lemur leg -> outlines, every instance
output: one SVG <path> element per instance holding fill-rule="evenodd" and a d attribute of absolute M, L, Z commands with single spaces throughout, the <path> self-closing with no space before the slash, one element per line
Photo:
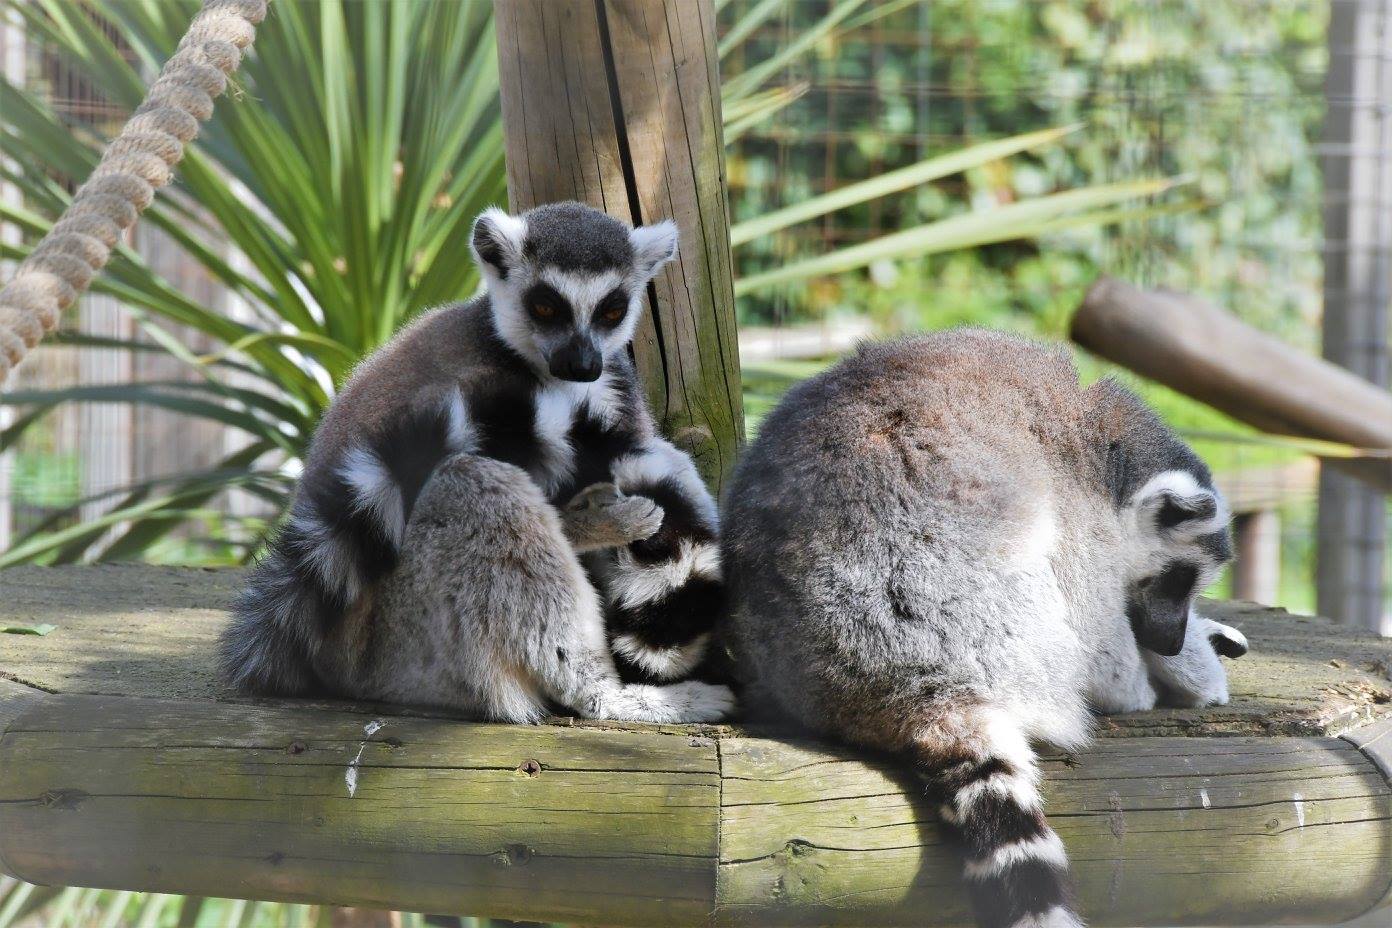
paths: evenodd
<path fill-rule="evenodd" d="M 376 626 L 386 652 L 373 676 L 384 697 L 449 705 L 499 721 L 536 722 L 554 703 L 586 717 L 661 722 L 713 721 L 725 716 L 734 705 L 728 689 L 692 682 L 667 687 L 627 686 L 621 682 L 608 647 L 600 599 L 565 535 L 557 512 L 526 473 L 511 465 L 463 453 L 444 461 L 424 488 L 407 528 L 398 569 L 386 585 Z"/>
<path fill-rule="evenodd" d="M 1162 701 L 1167 704 L 1188 707 L 1227 704 L 1230 699 L 1226 671 L 1219 658 L 1220 654 L 1234 658 L 1243 655 L 1247 649 L 1247 640 L 1238 629 L 1210 620 L 1191 610 L 1186 630 L 1184 642 L 1179 654 L 1167 657 L 1145 651 L 1144 658 L 1152 676 L 1162 691 Z"/>
<path fill-rule="evenodd" d="M 652 438 L 637 451 L 616 459 L 610 471 L 621 493 L 652 499 L 663 509 L 661 527 L 649 537 L 631 543 L 599 561 L 597 571 L 608 602 L 608 626 L 614 654 L 624 672 L 639 679 L 670 680 L 684 676 L 697 667 L 706 655 L 712 632 L 725 604 L 716 537 L 718 521 L 716 506 L 689 457 L 661 438 Z"/>
<path fill-rule="evenodd" d="M 596 483 L 580 491 L 561 507 L 562 524 L 566 536 L 577 554 L 618 547 L 649 538 L 660 529 L 664 515 L 662 508 L 648 497 L 623 495 L 613 483 Z"/>
<path fill-rule="evenodd" d="M 1115 714 L 1153 709 L 1157 702 L 1157 693 L 1152 683 L 1150 671 L 1141 655 L 1141 651 L 1131 630 L 1124 621 L 1119 621 L 1114 633 L 1097 642 L 1092 665 L 1092 677 L 1089 690 L 1089 703 L 1095 711 L 1107 714 Z"/>

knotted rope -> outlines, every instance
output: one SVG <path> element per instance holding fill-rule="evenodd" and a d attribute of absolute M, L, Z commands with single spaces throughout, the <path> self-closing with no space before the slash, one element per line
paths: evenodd
<path fill-rule="evenodd" d="M 104 153 L 96 169 L 49 232 L 19 266 L 12 280 L 0 292 L 0 383 L 40 339 L 58 325 L 62 311 L 73 303 L 108 261 L 112 249 L 153 199 L 155 189 L 168 184 L 185 148 L 213 112 L 213 99 L 225 91 L 228 77 L 240 66 L 242 51 L 252 44 L 256 26 L 265 18 L 268 0 L 206 0 L 143 101 Z"/>

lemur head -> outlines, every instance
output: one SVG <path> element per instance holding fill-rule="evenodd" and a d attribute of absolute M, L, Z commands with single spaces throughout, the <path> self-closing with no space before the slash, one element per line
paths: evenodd
<path fill-rule="evenodd" d="M 669 220 L 634 229 L 593 208 L 573 201 L 540 206 L 515 217 L 493 207 L 480 215 L 474 225 L 471 248 L 489 292 L 495 326 L 502 339 L 543 374 L 563 380 L 587 382 L 600 378 L 606 361 L 627 348 L 637 323 L 645 287 L 660 267 L 676 255 L 677 229 Z"/>
<path fill-rule="evenodd" d="M 1228 526 L 1231 515 L 1204 462 L 1137 397 L 1115 383 L 1103 382 L 1093 388 L 1108 397 L 1103 418 L 1110 419 L 1111 438 L 1106 447 L 1106 481 L 1119 515 L 1124 536 L 1122 562 L 1127 612 L 1139 645 L 1162 655 L 1175 655 L 1181 650 L 1194 600 L 1213 581 L 1233 555 Z"/>

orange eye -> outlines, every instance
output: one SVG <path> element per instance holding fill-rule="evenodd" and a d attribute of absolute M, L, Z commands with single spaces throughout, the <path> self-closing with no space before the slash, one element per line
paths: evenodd
<path fill-rule="evenodd" d="M 622 320 L 625 314 L 625 307 L 611 307 L 603 312 L 601 318 L 605 321 L 611 323 L 616 323 Z"/>
<path fill-rule="evenodd" d="M 545 319 L 553 317 L 556 312 L 554 308 L 548 305 L 540 303 L 532 304 L 531 310 L 534 316 Z"/>

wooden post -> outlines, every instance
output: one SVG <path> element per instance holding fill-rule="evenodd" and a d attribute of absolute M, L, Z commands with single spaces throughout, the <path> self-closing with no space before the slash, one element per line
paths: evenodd
<path fill-rule="evenodd" d="M 1325 90 L 1327 113 L 1323 131 L 1324 219 L 1324 260 L 1323 357 L 1378 385 L 1389 385 L 1389 304 L 1392 300 L 1392 125 L 1387 109 L 1392 102 L 1392 3 L 1387 0 L 1332 4 L 1328 34 L 1329 62 Z M 1392 626 L 1385 626 L 1383 568 L 1387 549 L 1384 494 L 1328 467 L 1321 475 L 1318 522 L 1317 596 L 1320 613 L 1345 623 L 1392 633 Z"/>
<path fill-rule="evenodd" d="M 1232 568 L 1232 598 L 1273 605 L 1279 595 L 1281 526 L 1279 513 L 1272 508 L 1237 513 L 1234 522 L 1234 546 L 1236 554 Z"/>
<path fill-rule="evenodd" d="M 706 480 L 717 489 L 732 467 L 744 430 L 736 333 L 713 3 L 709 0 L 495 0 L 509 194 L 513 211 L 565 198 L 586 202 L 636 225 L 670 217 L 682 231 L 679 257 L 660 273 L 649 292 L 650 311 L 635 340 L 635 358 L 652 406 L 665 433 L 694 456 Z"/>

